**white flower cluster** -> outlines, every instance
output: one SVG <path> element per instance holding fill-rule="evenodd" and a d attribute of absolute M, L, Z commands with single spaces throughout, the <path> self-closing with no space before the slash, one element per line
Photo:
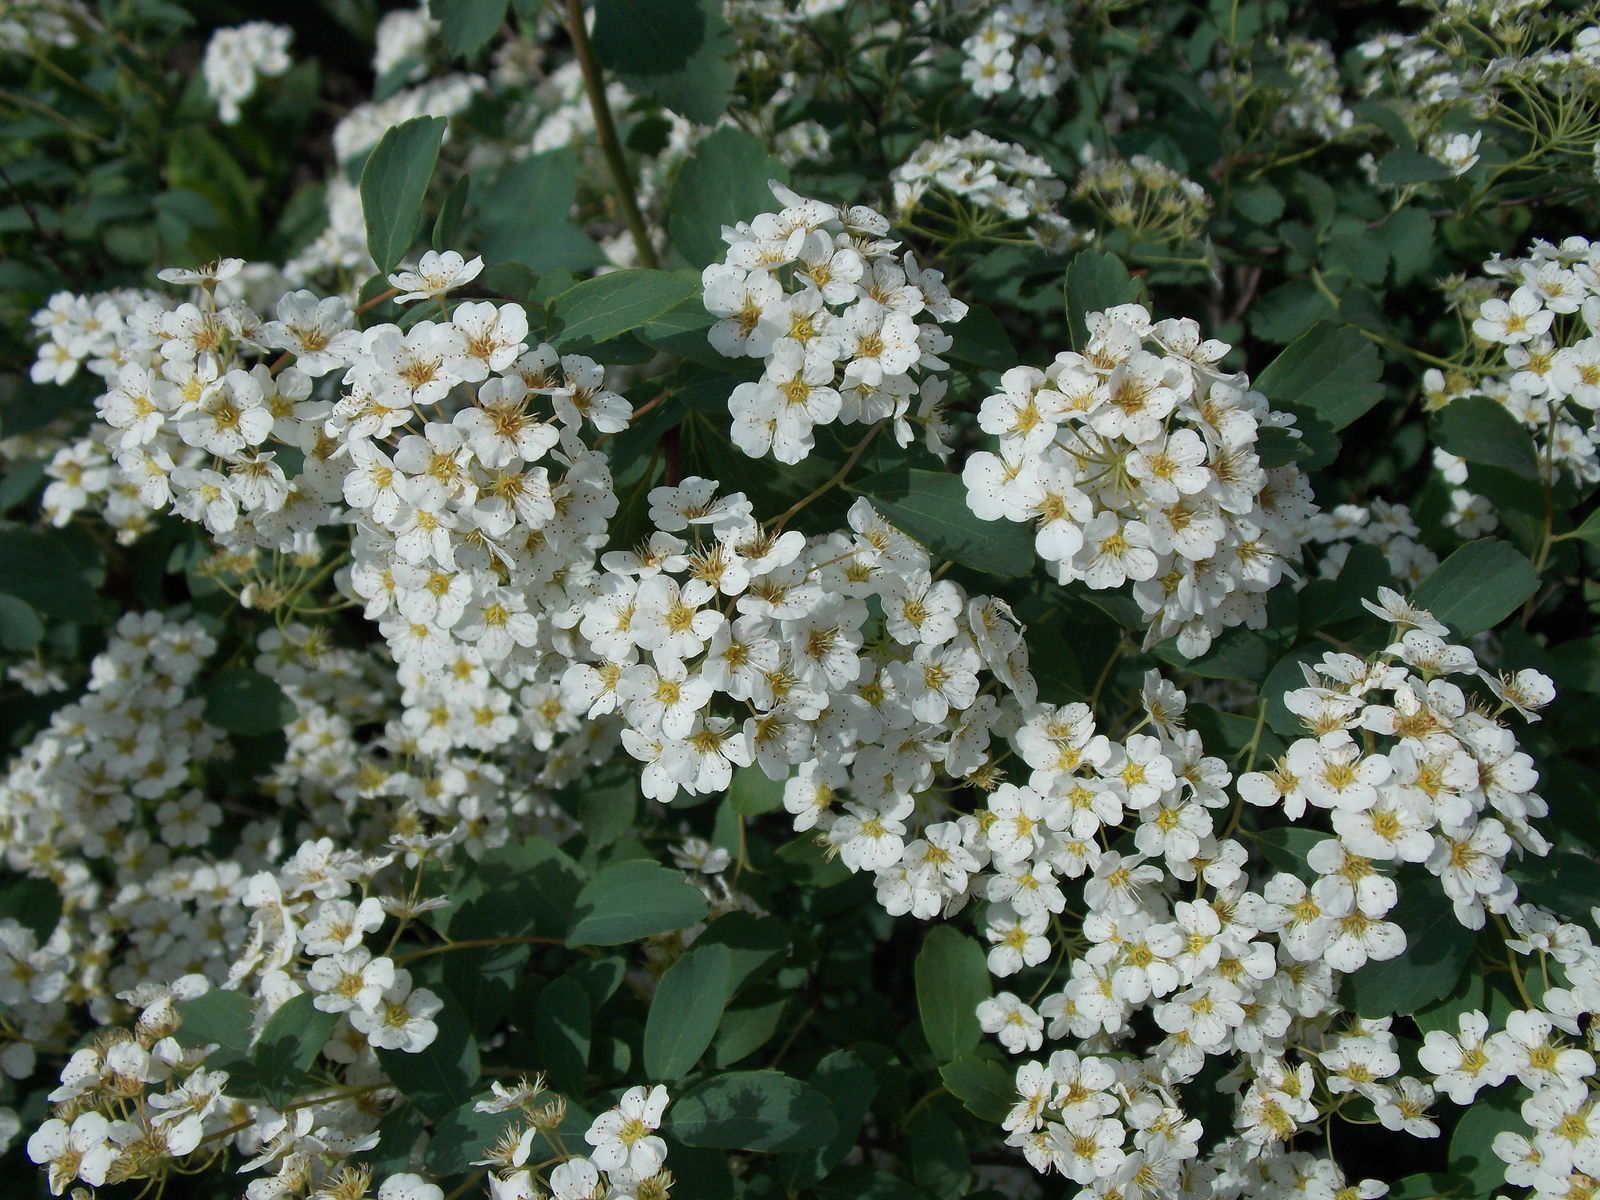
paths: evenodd
<path fill-rule="evenodd" d="M 1247 774 L 1239 780 L 1239 795 L 1252 804 L 1280 809 L 1292 820 L 1300 820 L 1309 805 L 1327 810 L 1344 851 L 1372 861 L 1422 864 L 1439 879 L 1461 925 L 1481 929 L 1485 911 L 1505 913 L 1516 893 L 1501 871 L 1514 843 L 1540 856 L 1551 846 L 1528 822 L 1547 815 L 1547 805 L 1532 790 L 1538 779 L 1531 758 L 1518 750 L 1512 733 L 1474 705 L 1475 697 L 1450 676 L 1479 680 L 1499 702 L 1499 714 L 1511 710 L 1530 720 L 1555 697 L 1549 679 L 1531 670 L 1500 678 L 1482 671 L 1471 649 L 1443 641 L 1447 628 L 1385 588 L 1378 604 L 1363 603 L 1405 630 L 1376 663 L 1331 653 L 1315 669 L 1307 668 L 1307 687 L 1285 694 L 1284 703 L 1314 735 L 1294 742 L 1271 771 Z M 1307 907 L 1308 920 L 1296 931 L 1306 957 L 1327 956 L 1332 966 L 1346 971 L 1342 947 L 1324 940 Z M 1383 916 L 1369 907 L 1366 916 Z"/>
<path fill-rule="evenodd" d="M 966 57 L 960 72 L 978 98 L 990 98 L 1015 90 L 1022 98 L 1045 99 L 1056 95 L 1065 79 L 1073 73 L 1070 55 L 1072 42 L 1067 15 L 1060 7 L 1045 0 L 1003 0 L 999 3 L 978 5 L 984 16 L 960 47 Z"/>
<path fill-rule="evenodd" d="M 1148 644 L 1175 634 L 1182 654 L 1197 658 L 1227 626 L 1265 624 L 1265 594 L 1293 569 L 1313 508 L 1308 484 L 1296 466 L 1262 468 L 1255 446 L 1263 428 L 1292 430 L 1292 415 L 1273 412 L 1245 375 L 1225 373 L 1216 366 L 1230 347 L 1204 338 L 1193 320 L 1153 320 L 1139 305 L 1125 305 L 1086 317 L 1090 336 L 1084 353 L 1062 352 L 1046 370 L 1020 365 L 1002 375 L 1002 390 L 983 400 L 978 424 L 999 440 L 999 449 L 972 454 L 963 470 L 970 508 L 980 519 L 1035 523 L 1035 549 L 1062 585 L 1078 581 L 1097 591 L 1129 586 L 1149 624 Z"/>
<path fill-rule="evenodd" d="M 198 1153 L 232 1120 L 224 1095 L 229 1073 L 205 1068 L 206 1051 L 183 1048 L 172 1035 L 180 1024 L 175 1002 L 202 994 L 209 988 L 203 977 L 184 977 L 170 988 L 144 987 L 128 997 L 141 1010 L 135 1031 L 117 1028 L 93 1047 L 75 1051 L 62 1073 L 60 1085 L 48 1094 L 57 1113 L 34 1130 L 26 1145 L 29 1158 L 47 1169 L 51 1194 L 60 1195 L 77 1181 L 95 1188 L 146 1175 L 152 1165 L 180 1161 Z"/>
<path fill-rule="evenodd" d="M 413 64 L 407 72 L 407 80 L 414 83 L 425 74 L 430 49 L 439 30 L 438 22 L 433 18 L 425 2 L 411 8 L 396 8 L 385 13 L 374 30 L 374 50 L 372 64 L 374 74 L 381 78 L 408 62 Z"/>
<path fill-rule="evenodd" d="M 1301 872 L 1251 878 L 1243 843 L 1212 831 L 1212 809 L 1229 807 L 1229 771 L 1182 728 L 1184 697 L 1152 678 L 1144 689 L 1145 733 L 1110 742 L 1080 705 L 1035 713 L 1010 738 L 1033 773 L 1026 785 L 1001 785 L 965 834 L 936 842 L 944 870 L 984 862 L 990 970 L 1003 977 L 1052 958 L 1052 920 L 1070 907 L 1062 881 L 1081 877 L 1081 941 L 1069 945 L 1068 981 L 1035 1006 L 1006 991 L 979 1007 L 980 1022 L 1013 1055 L 1033 1055 L 1049 1040 L 1072 1043 L 1016 1070 L 1017 1101 L 1003 1126 L 1036 1169 L 1060 1171 L 1094 1196 L 1381 1195 L 1377 1181 L 1348 1182 L 1336 1164 L 1292 1144 L 1359 1102 L 1386 1128 L 1428 1138 L 1439 1134 L 1427 1111 L 1441 1093 L 1460 1103 L 1513 1074 L 1534 1093 L 1522 1111 L 1536 1135 L 1496 1141 L 1501 1156 L 1524 1163 L 1522 1183 L 1544 1170 L 1550 1196 L 1563 1195 L 1569 1170 L 1587 1171 L 1600 1151 L 1600 1133 L 1572 1123 L 1591 1109 L 1585 1078 L 1597 1069 L 1588 1052 L 1562 1046 L 1553 1031 L 1579 1032 L 1579 1017 L 1600 1003 L 1600 975 L 1587 933 L 1522 904 L 1501 871 L 1515 843 L 1540 854 L 1549 846 L 1528 822 L 1545 813 L 1531 761 L 1498 718 L 1511 710 L 1529 717 L 1553 696 L 1548 680 L 1530 671 L 1500 678 L 1481 671 L 1470 650 L 1441 641 L 1442 625 L 1390 592 L 1367 607 L 1399 627 L 1399 640 L 1371 660 L 1330 652 L 1284 700 L 1309 730 L 1270 771 L 1248 771 L 1237 781 L 1238 798 L 1302 823 L 1308 806 L 1331 810 L 1334 835 L 1312 845 Z M 1540 949 L 1566 964 L 1573 991 L 1547 991 L 1545 1008 L 1514 1013 L 1488 1043 L 1481 1012 L 1462 1017 L 1462 1038 L 1430 1033 L 1420 1061 L 1429 1078 L 1403 1076 L 1392 1021 L 1352 1019 L 1336 1001 L 1341 975 L 1403 953 L 1407 938 L 1390 916 L 1400 896 L 1391 868 L 1422 863 L 1470 929 L 1483 925 L 1485 908 L 1506 923 L 1508 945 L 1520 955 Z M 1201 1122 L 1184 1105 L 1183 1089 L 1215 1055 L 1235 1062 L 1223 1088 L 1234 1096 L 1233 1135 L 1203 1152 Z M 1490 714 L 1452 677 L 1485 685 L 1500 707 Z M 1106 849 L 1128 812 L 1136 816 L 1132 846 Z"/>
<path fill-rule="evenodd" d="M 1028 235 L 1047 252 L 1058 253 L 1070 248 L 1079 238 L 1071 223 L 1059 214 L 1058 205 L 1066 190 L 1047 163 L 1014 144 L 999 141 L 977 131 L 960 138 L 952 136 L 924 143 L 890 174 L 895 212 L 903 221 L 915 212 L 930 190 L 952 197 L 978 214 L 990 214 L 1002 224 L 1026 223 Z"/>
<path fill-rule="evenodd" d="M 110 994 L 150 979 L 206 971 L 221 979 L 229 941 L 238 942 L 243 913 L 231 909 L 238 879 L 254 859 L 255 830 L 248 830 L 235 861 L 217 863 L 203 849 L 223 818 L 223 809 L 192 783 L 191 774 L 220 760 L 227 744 L 221 732 L 208 724 L 189 688 L 216 646 L 198 622 L 174 622 L 152 613 L 123 615 L 105 649 L 91 661 L 87 694 L 60 708 L 0 777 L 0 818 L 8 870 L 50 882 L 61 891 L 66 914 L 39 946 L 32 931 L 9 920 L 0 922 L 0 996 L 10 1018 L 8 1033 L 0 1034 L 0 1069 L 18 1079 L 34 1070 L 33 1043 L 51 1044 L 70 1023 L 65 997 L 87 1002 L 100 1019 L 108 1013 Z"/>
<path fill-rule="evenodd" d="M 1259 52 L 1281 68 L 1278 77 L 1284 85 L 1263 75 L 1254 56 L 1240 54 L 1232 64 L 1202 75 L 1201 84 L 1218 103 L 1233 105 L 1249 97 L 1260 97 L 1255 102 L 1270 106 L 1269 126 L 1277 131 L 1310 133 L 1323 140 L 1334 140 L 1357 124 L 1355 115 L 1344 100 L 1344 85 L 1332 47 L 1324 39 L 1296 38 L 1282 39 L 1269 32 Z"/>
<path fill-rule="evenodd" d="M 1582 483 L 1600 482 L 1600 428 L 1594 415 L 1600 410 L 1600 243 L 1574 235 L 1557 244 L 1536 239 L 1525 258 L 1494 258 L 1482 266 L 1487 280 L 1460 284 L 1457 290 L 1470 298 L 1462 311 L 1482 352 L 1479 364 L 1457 373 L 1430 369 L 1423 379 L 1430 406 L 1439 407 L 1465 395 L 1487 395 L 1501 405 L 1531 433 L 1542 471 L 1547 465 L 1566 470 Z M 1435 461 L 1452 485 L 1466 483 L 1466 466 L 1436 450 Z"/>
<path fill-rule="evenodd" d="M 288 26 L 262 21 L 255 21 L 215 31 L 206 47 L 202 68 L 208 94 L 217 105 L 221 120 L 227 124 L 235 124 L 241 116 L 241 104 L 255 93 L 259 77 L 272 77 L 284 74 L 293 65 L 287 49 L 294 33 Z"/>
<path fill-rule="evenodd" d="M 1381 552 L 1390 573 L 1396 581 L 1411 587 L 1421 584 L 1439 564 L 1438 556 L 1420 541 L 1421 533 L 1407 506 L 1376 499 L 1370 505 L 1340 504 L 1313 514 L 1308 531 L 1308 541 L 1324 548 L 1317 558 L 1317 571 L 1320 578 L 1335 578 L 1342 571 L 1354 546 L 1364 544 L 1373 546 Z"/>
<path fill-rule="evenodd" d="M 1401 117 L 1413 137 L 1459 177 L 1476 164 L 1483 127 L 1512 125 L 1529 136 L 1528 160 L 1549 172 L 1561 156 L 1584 163 L 1600 140 L 1600 105 L 1595 99 L 1600 73 L 1600 30 L 1593 10 L 1500 0 L 1461 0 L 1431 6 L 1424 26 L 1411 33 L 1384 32 L 1357 45 L 1356 58 L 1369 64 L 1359 85 L 1362 95 L 1378 98 Z M 1363 160 L 1370 176 L 1377 184 L 1376 155 Z"/>
<path fill-rule="evenodd" d="M 709 341 L 722 355 L 763 360 L 762 378 L 736 386 L 730 397 L 733 443 L 752 458 L 770 454 L 781 463 L 799 463 L 815 448 L 814 428 L 836 422 L 874 425 L 889 419 L 902 446 L 913 437 L 909 417 L 914 400 L 931 450 L 946 454 L 939 411 L 947 385 L 930 373 L 948 368 L 941 356 L 952 340 L 937 324 L 962 320 L 968 306 L 951 297 L 940 272 L 920 265 L 911 251 L 896 255 L 899 243 L 885 239 L 890 224 L 881 214 L 862 206 L 840 207 L 801 197 L 774 181 L 770 185 L 784 208 L 722 231 L 729 247 L 724 261 L 703 271 L 704 307 L 720 319 L 710 330 Z"/>
<path fill-rule="evenodd" d="M 82 0 L 13 0 L 0 15 L 0 52 L 24 52 L 37 45 L 42 44 L 65 48 L 76 46 L 90 9 Z"/>
<path fill-rule="evenodd" d="M 1292 128 L 1297 128 L 1330 139 L 1335 138 L 1356 124 L 1356 117 L 1343 100 L 1340 77 L 1332 47 L 1325 41 L 1318 39 L 1290 38 L 1281 47 L 1285 68 L 1294 84 L 1272 118 Z"/>
<path fill-rule="evenodd" d="M 480 1165 L 491 1167 L 488 1190 L 492 1200 L 536 1200 L 547 1195 L 554 1200 L 591 1200 L 595 1195 L 627 1200 L 666 1196 L 674 1181 L 664 1166 L 668 1151 L 665 1141 L 657 1135 L 669 1099 L 664 1085 L 630 1087 L 612 1108 L 596 1117 L 583 1137 L 590 1148 L 588 1155 L 572 1153 L 549 1135 L 560 1125 L 566 1108 L 560 1098 L 541 1102 L 543 1079 L 522 1077 L 509 1086 L 493 1083 L 491 1098 L 474 1106 L 481 1113 L 519 1112 L 521 1120 L 507 1126 Z M 537 1141 L 542 1161 L 529 1165 Z"/>

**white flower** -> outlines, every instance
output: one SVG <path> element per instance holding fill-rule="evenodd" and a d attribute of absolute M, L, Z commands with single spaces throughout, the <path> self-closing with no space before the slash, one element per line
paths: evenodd
<path fill-rule="evenodd" d="M 455 250 L 440 252 L 429 250 L 423 254 L 415 271 L 402 271 L 388 276 L 388 282 L 403 293 L 395 298 L 397 303 L 434 298 L 469 283 L 479 275 L 484 267 L 481 256 L 467 260 Z"/>
<path fill-rule="evenodd" d="M 46 1120 L 30 1137 L 27 1144 L 28 1157 L 35 1163 L 49 1165 L 49 1183 L 53 1195 L 61 1195 L 70 1183 L 80 1179 L 94 1188 L 102 1185 L 118 1154 L 110 1139 L 110 1124 L 102 1114 L 90 1111 L 77 1116 L 70 1126 L 61 1119 Z"/>
<path fill-rule="evenodd" d="M 1007 1050 L 1015 1054 L 1038 1050 L 1043 1040 L 1043 1022 L 1036 1012 L 1012 993 L 1002 992 L 997 996 L 978 1005 L 977 1016 L 981 1026 L 986 1033 L 998 1034 L 998 1039 Z"/>
<path fill-rule="evenodd" d="M 637 1177 L 649 1177 L 659 1170 L 666 1157 L 666 1144 L 653 1133 L 659 1127 L 668 1099 L 666 1088 L 657 1084 L 652 1088 L 637 1086 L 627 1090 L 616 1107 L 600 1115 L 585 1134 L 585 1140 L 593 1149 L 591 1157 L 595 1166 L 608 1172 L 623 1171 Z"/>
<path fill-rule="evenodd" d="M 443 1200 L 443 1191 L 441 1187 L 425 1180 L 415 1173 L 399 1173 L 388 1176 L 380 1185 L 378 1191 L 378 1200 Z"/>

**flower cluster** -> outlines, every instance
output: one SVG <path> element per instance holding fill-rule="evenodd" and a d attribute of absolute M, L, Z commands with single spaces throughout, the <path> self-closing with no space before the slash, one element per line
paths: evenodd
<path fill-rule="evenodd" d="M 943 371 L 951 337 L 936 324 L 961 321 L 968 307 L 951 296 L 940 272 L 920 265 L 912 252 L 896 253 L 899 243 L 886 239 L 890 224 L 881 214 L 862 206 L 840 207 L 801 197 L 775 181 L 770 184 L 784 208 L 723 231 L 729 246 L 724 262 L 707 267 L 703 274 L 705 308 L 720 319 L 708 333 L 712 346 L 722 355 L 762 360 L 761 379 L 736 386 L 730 397 L 733 443 L 746 454 L 792 464 L 808 457 L 815 445 L 814 428 L 835 422 L 869 424 L 890 420 L 902 445 L 912 440 L 910 416 L 914 400 L 931 449 L 945 454 L 938 411 L 947 386 L 931 372 Z"/>
<path fill-rule="evenodd" d="M 1485 394 L 1499 403 L 1531 433 L 1541 470 L 1560 468 L 1586 484 L 1600 481 L 1600 434 L 1594 414 L 1600 409 L 1600 244 L 1574 235 L 1557 244 L 1536 239 L 1525 257 L 1494 259 L 1484 264 L 1485 279 L 1453 284 L 1463 319 L 1469 322 L 1477 353 L 1460 371 L 1429 370 L 1423 383 L 1430 407 L 1441 407 L 1460 397 Z M 1437 449 L 1434 458 L 1449 483 L 1459 486 L 1468 481 L 1466 464 Z"/>
<path fill-rule="evenodd" d="M 0 13 L 0 52 L 25 51 L 37 43 L 69 48 L 77 45 L 88 7 L 81 0 L 17 0 Z"/>
<path fill-rule="evenodd" d="M 1406 586 L 1417 586 L 1440 564 L 1437 555 L 1420 541 L 1421 533 L 1408 506 L 1375 499 L 1370 505 L 1340 504 L 1313 514 L 1308 530 L 1308 544 L 1320 547 L 1316 563 L 1318 576 L 1325 579 L 1337 578 L 1344 568 L 1354 548 L 1359 545 L 1373 546 L 1380 552 L 1390 575 Z"/>
<path fill-rule="evenodd" d="M 997 4 L 976 6 L 984 13 L 981 21 L 960 47 L 965 57 L 960 71 L 976 96 L 987 99 L 1013 91 L 1025 98 L 1048 98 L 1056 94 L 1065 79 L 1072 74 L 1070 52 L 1072 43 L 1066 15 L 1059 7 L 1041 0 L 1005 0 Z"/>
<path fill-rule="evenodd" d="M 1522 1110 L 1535 1136 L 1505 1135 L 1495 1149 L 1556 1195 L 1593 1161 L 1587 1128 L 1561 1145 L 1574 1113 L 1586 1113 L 1594 1058 L 1553 1038 L 1599 1002 L 1588 935 L 1523 904 L 1501 870 L 1514 845 L 1542 854 L 1549 846 L 1529 822 L 1545 813 L 1532 764 L 1498 717 L 1513 710 L 1532 719 L 1554 693 L 1540 675 L 1488 676 L 1467 648 L 1446 643 L 1432 616 L 1386 591 L 1369 609 L 1397 626 L 1397 641 L 1370 659 L 1330 652 L 1284 700 L 1308 731 L 1269 771 L 1249 770 L 1237 780 L 1232 831 L 1245 804 L 1276 809 L 1302 825 L 1308 808 L 1330 811 L 1333 834 L 1311 844 L 1296 869 L 1253 878 L 1242 842 L 1212 832 L 1210 809 L 1229 806 L 1229 771 L 1182 728 L 1184 697 L 1153 680 L 1146 685 L 1144 733 L 1109 742 L 1080 705 L 1032 716 L 1011 737 L 1033 774 L 1026 785 L 996 789 L 969 840 L 988 849 L 990 970 L 1003 977 L 1050 958 L 1049 919 L 1069 906 L 1061 882 L 1083 876 L 1081 934 L 1066 983 L 1035 1006 L 1006 991 L 979 1007 L 980 1021 L 1014 1055 L 1033 1055 L 1049 1040 L 1072 1043 L 1016 1070 L 1017 1101 L 1003 1125 L 1031 1163 L 1087 1185 L 1082 1195 L 1123 1195 L 1135 1186 L 1168 1195 L 1291 1195 L 1291 1180 L 1320 1179 L 1330 1195 L 1348 1185 L 1339 1166 L 1294 1144 L 1354 1103 L 1367 1120 L 1423 1138 L 1439 1134 L 1428 1112 L 1439 1094 L 1463 1104 L 1514 1073 L 1532 1094 Z M 1459 1031 L 1430 1033 L 1419 1060 L 1428 1077 L 1403 1076 L 1392 1020 L 1351 1020 L 1338 1001 L 1340 976 L 1402 953 L 1407 937 L 1391 917 L 1401 894 L 1392 869 L 1406 862 L 1425 868 L 1405 889 L 1439 887 L 1469 929 L 1483 926 L 1485 909 L 1504 922 L 1513 951 L 1545 950 L 1566 964 L 1572 992 L 1547 991 L 1544 1008 L 1513 1013 L 1489 1040 L 1482 1012 L 1463 1015 Z M 1208 1150 L 1183 1088 L 1218 1054 L 1232 1058 L 1233 1134 Z M 1130 810 L 1138 818 L 1132 846 L 1108 851 L 1105 836 Z M 1499 704 L 1491 713 L 1462 684 L 1480 684 Z"/>
<path fill-rule="evenodd" d="M 587 1155 L 571 1153 L 561 1141 L 559 1132 L 566 1108 L 561 1098 L 546 1099 L 543 1079 L 522 1077 L 509 1086 L 493 1083 L 491 1098 L 475 1105 L 476 1111 L 489 1114 L 518 1113 L 519 1120 L 507 1126 L 479 1164 L 490 1167 L 489 1192 L 493 1200 L 532 1200 L 547 1195 L 556 1200 L 588 1200 L 596 1195 L 643 1200 L 666 1197 L 673 1184 L 672 1174 L 663 1168 L 668 1153 L 665 1141 L 657 1135 L 669 1099 L 665 1086 L 635 1086 L 624 1092 L 614 1107 L 596 1117 L 583 1136 L 590 1149 Z M 536 1143 L 541 1161 L 530 1165 Z"/>
<path fill-rule="evenodd" d="M 891 174 L 895 212 L 902 221 L 930 202 L 930 190 L 942 205 L 953 205 L 956 229 L 970 237 L 980 237 L 990 224 L 1003 229 L 1013 223 L 1026 225 L 1026 234 L 1048 252 L 1062 252 L 1079 239 L 1072 225 L 1057 210 L 1065 189 L 1048 164 L 1014 144 L 998 141 L 978 131 L 961 138 L 951 137 L 925 142 Z"/>
<path fill-rule="evenodd" d="M 189 1173 L 229 1147 L 245 1158 L 240 1173 L 262 1172 L 243 1191 L 248 1200 L 274 1200 L 289 1195 L 367 1196 L 374 1170 L 359 1157 L 377 1145 L 379 1118 L 401 1100 L 376 1066 L 337 1052 L 342 1040 L 335 1035 L 324 1052 L 342 1068 L 342 1087 L 278 1110 L 234 1095 L 251 1095 L 262 1081 L 243 1080 L 216 1066 L 221 1045 L 195 1038 L 184 1025 L 200 1001 L 217 998 L 203 977 L 185 976 L 169 986 L 144 985 L 125 996 L 138 1014 L 132 1028 L 114 1027 L 91 1047 L 74 1052 L 50 1097 L 54 1112 L 28 1138 L 27 1155 L 47 1170 L 51 1194 L 62 1195 L 75 1182 L 95 1187 L 143 1179 L 160 1185 L 176 1173 Z M 509 1085 L 493 1083 L 490 1097 L 474 1105 L 481 1114 L 516 1114 L 493 1140 L 486 1137 L 477 1165 L 491 1167 L 489 1192 L 497 1200 L 530 1200 L 545 1193 L 561 1200 L 586 1200 L 602 1185 L 609 1196 L 666 1197 L 673 1177 L 664 1170 L 667 1146 L 656 1134 L 668 1101 L 665 1087 L 633 1087 L 584 1131 L 589 1154 L 572 1153 L 561 1138 L 568 1103 L 545 1090 L 543 1078 L 522 1078 Z M 413 1172 L 389 1172 L 376 1189 L 379 1200 L 442 1200 L 443 1190 Z M 338 922 L 318 927 L 321 936 L 342 929 Z M 253 1028 L 258 1036 L 268 1014 L 258 1014 Z M 528 1162 L 536 1146 L 540 1162 Z"/>
<path fill-rule="evenodd" d="M 1335 140 L 1356 125 L 1355 115 L 1344 99 L 1344 86 L 1331 45 L 1322 39 L 1296 38 L 1281 40 L 1274 36 L 1267 40 L 1268 61 L 1277 71 L 1270 79 L 1255 60 L 1242 56 L 1222 69 L 1206 74 L 1201 80 L 1213 98 L 1224 104 L 1237 104 L 1250 96 L 1271 107 L 1268 123 L 1277 131 L 1307 133 L 1324 140 Z"/>
<path fill-rule="evenodd" d="M 227 124 L 237 123 L 241 114 L 241 105 L 255 93 L 259 77 L 274 77 L 286 73 L 292 64 L 288 51 L 293 32 L 288 26 L 255 20 L 239 26 L 216 30 L 207 44 L 202 69 L 209 97 L 216 103 L 221 120 Z"/>
<path fill-rule="evenodd" d="M 1203 338 L 1193 320 L 1153 321 L 1144 307 L 1126 305 L 1087 317 L 1090 338 L 1083 353 L 1062 352 L 1046 370 L 1021 365 L 1004 373 L 1001 390 L 983 400 L 978 423 L 999 440 L 999 449 L 972 454 L 963 471 L 971 510 L 982 519 L 1035 523 L 1035 549 L 1062 585 L 1080 581 L 1095 591 L 1130 586 L 1149 624 L 1149 642 L 1176 635 L 1181 653 L 1199 657 L 1225 627 L 1265 622 L 1265 594 L 1293 569 L 1312 509 L 1308 484 L 1295 466 L 1262 468 L 1256 442 L 1264 429 L 1292 430 L 1292 415 L 1273 412 L 1245 376 L 1218 369 L 1228 345 Z"/>
<path fill-rule="evenodd" d="M 1107 157 L 1090 162 L 1081 169 L 1071 189 L 1071 199 L 1086 206 L 1094 216 L 1094 224 L 1101 229 L 1122 230 L 1142 241 L 1188 243 L 1198 238 L 1211 209 L 1212 199 L 1205 189 L 1166 164 L 1147 155 L 1135 154 L 1131 158 Z"/>
<path fill-rule="evenodd" d="M 1411 136 L 1459 177 L 1478 162 L 1478 147 L 1485 130 L 1514 128 L 1522 138 L 1504 171 L 1535 170 L 1554 174 L 1569 166 L 1587 172 L 1600 134 L 1600 103 L 1595 100 L 1595 84 L 1600 75 L 1600 32 L 1592 9 L 1569 10 L 1547 5 L 1468 0 L 1432 6 L 1422 27 L 1411 32 L 1382 32 L 1357 45 L 1356 60 L 1367 65 L 1358 89 L 1368 98 L 1378 98 L 1399 114 Z M 1379 177 L 1373 155 L 1364 162 L 1375 184 Z"/>

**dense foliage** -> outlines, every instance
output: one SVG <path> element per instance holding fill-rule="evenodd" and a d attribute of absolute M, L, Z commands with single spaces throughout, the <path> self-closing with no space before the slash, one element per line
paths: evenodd
<path fill-rule="evenodd" d="M 122 0 L 13 0 L 0 8 L 0 713 L 0 1145 L 18 1193 L 377 1200 L 802 1197 L 1593 1197 L 1600 1194 L 1600 946 L 1600 656 L 1592 569 L 1600 538 L 1600 15 L 1584 4 L 1451 0 L 1402 7 L 1221 0 L 435 0 L 429 10 L 346 0 L 303 9 Z"/>

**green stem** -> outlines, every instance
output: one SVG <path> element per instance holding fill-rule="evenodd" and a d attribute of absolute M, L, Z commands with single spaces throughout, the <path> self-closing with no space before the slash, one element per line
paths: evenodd
<path fill-rule="evenodd" d="M 657 269 L 658 262 L 622 152 L 615 125 L 606 96 L 603 75 L 588 39 L 581 0 L 567 0 L 565 21 L 575 56 L 580 66 L 589 103 L 596 124 L 596 135 L 615 185 L 617 198 L 634 242 L 640 265 L 647 269 Z"/>
<path fill-rule="evenodd" d="M 866 435 L 856 446 L 836 474 L 808 494 L 778 517 L 773 525 L 773 534 L 781 532 L 788 521 L 816 500 L 841 484 L 885 423 L 880 421 L 871 427 Z"/>
<path fill-rule="evenodd" d="M 439 954 L 461 950 L 505 945 L 530 944 L 565 945 L 563 939 L 544 936 L 528 935 L 521 936 L 462 940 L 428 948 L 395 957 L 393 961 L 398 965 Z"/>

